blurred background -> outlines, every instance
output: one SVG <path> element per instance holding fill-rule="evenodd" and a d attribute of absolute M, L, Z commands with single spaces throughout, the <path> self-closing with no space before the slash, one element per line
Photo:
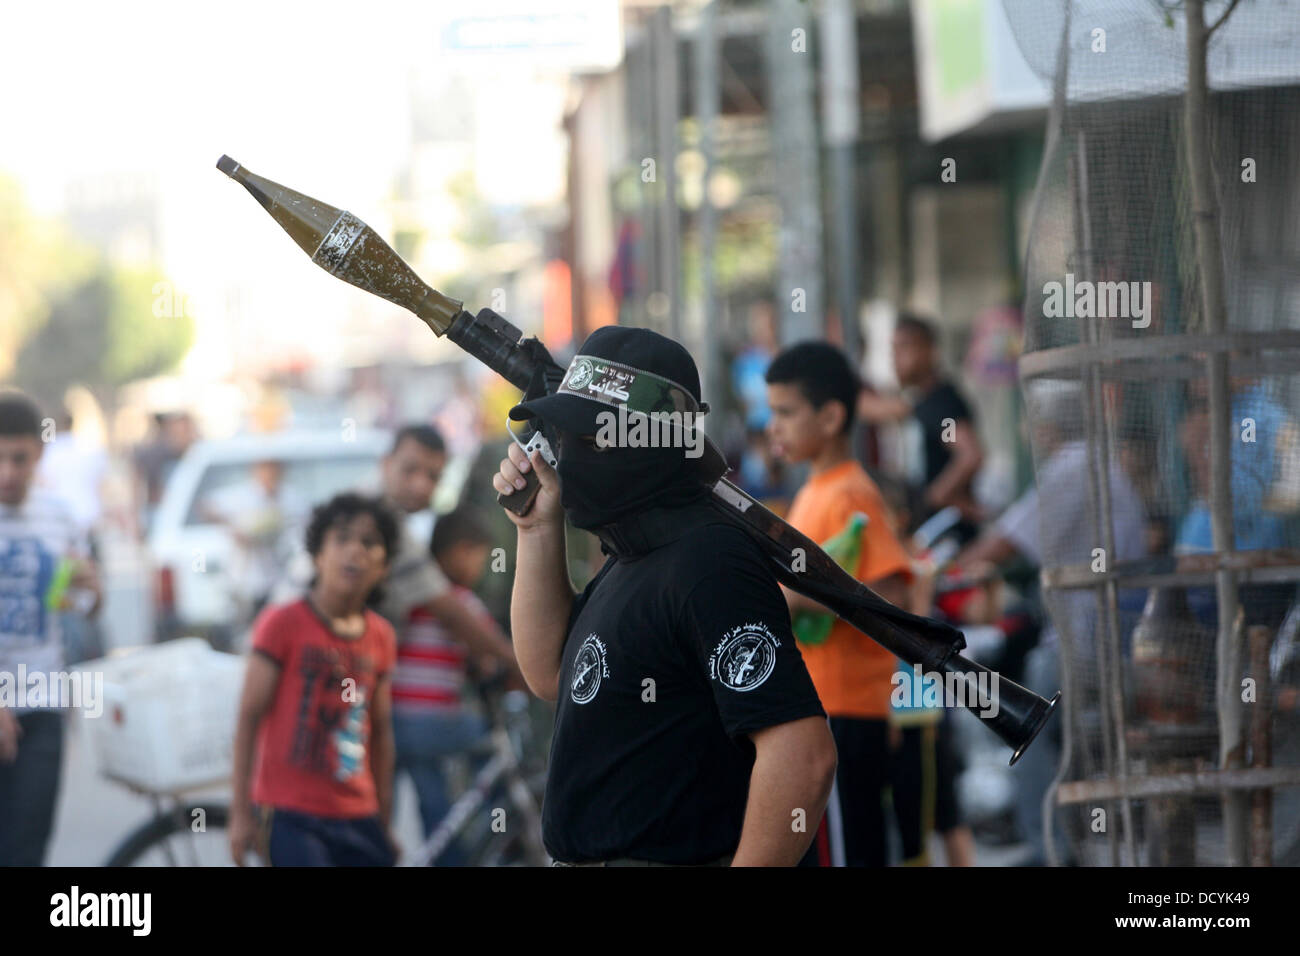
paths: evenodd
<path fill-rule="evenodd" d="M 505 415 L 518 393 L 396 306 L 325 277 L 213 163 L 224 152 L 264 176 L 354 213 L 379 231 L 425 280 L 475 310 L 488 305 L 543 342 L 563 364 L 592 329 L 612 323 L 652 327 L 685 343 L 701 367 L 711 435 L 726 450 L 736 482 L 780 512 L 804 476 L 778 463 L 767 448 L 763 371 L 781 345 L 817 337 L 844 347 L 872 394 L 901 389 L 893 339 L 900 314 L 920 315 L 934 331 L 935 371 L 965 398 L 982 455 L 969 489 L 978 513 L 992 519 L 1032 486 L 1035 469 L 1017 377 L 1035 189 L 1048 147 L 1055 46 L 1032 68 L 1021 49 L 1030 12 L 1015 27 L 995 0 L 519 0 L 483 0 L 468 6 L 394 2 L 194 6 L 138 0 L 119 4 L 27 4 L 5 13 L 11 49 L 0 62 L 0 183 L 0 382 L 25 389 L 57 423 L 64 448 L 39 481 L 65 498 L 91 536 L 104 573 L 106 604 L 78 656 L 192 634 L 237 651 L 269 572 L 249 574 L 248 541 L 258 538 L 262 566 L 290 575 L 305 509 L 343 488 L 373 483 L 396 426 L 431 423 L 445 436 L 449 462 L 428 511 L 411 525 L 426 537 L 437 516 L 459 505 L 478 509 L 508 554 L 514 539 L 487 482 L 503 452 Z M 140 809 L 95 790 L 88 756 L 73 750 L 50 863 L 96 863 Z M 1016 841 L 1006 757 L 974 728 L 959 790 L 985 862 L 1017 862 L 1030 852 Z M 932 476 L 918 422 L 882 418 L 859 425 L 854 448 L 913 531 L 928 514 L 916 496 Z M 1044 618 L 1035 562 L 1025 554 L 1002 570 L 1010 591 L 970 618 L 1014 677 Z M 1164 499 L 1150 552 L 1166 549 L 1194 494 Z M 248 488 L 287 500 L 272 534 L 248 519 Z M 505 624 L 510 574 L 486 573 L 477 592 Z M 582 585 L 600 553 L 574 536 L 574 581 Z M 1296 195 L 1290 179 L 1273 195 Z"/>
<path fill-rule="evenodd" d="M 0 66 L 5 83 L 28 94 L 6 98 L 1 153 L 0 380 L 28 391 L 51 417 L 69 416 L 78 469 L 60 468 L 82 513 L 112 544 L 107 557 L 143 571 L 149 537 L 176 562 L 203 499 L 275 446 L 227 444 L 238 436 L 319 433 L 320 450 L 299 444 L 285 478 L 316 498 L 336 482 L 307 474 L 345 426 L 363 431 L 423 420 L 441 426 L 456 460 L 472 461 L 484 440 L 501 438 L 511 389 L 395 306 L 323 278 L 212 165 L 223 151 L 261 173 L 352 211 L 377 228 L 429 283 L 475 307 L 492 306 L 564 359 L 592 328 L 613 322 L 650 326 L 685 341 L 697 358 L 718 414 L 709 426 L 756 491 L 786 493 L 797 486 L 762 457 L 762 370 L 773 349 L 800 338 L 825 337 L 849 347 L 871 381 L 894 384 L 887 340 L 898 308 L 920 309 L 941 325 L 943 356 L 972 399 L 988 451 L 980 485 L 992 501 L 1007 502 L 1028 476 L 1028 456 L 1017 435 L 1014 369 L 1023 225 L 1042 148 L 1047 87 L 1020 61 L 998 3 L 775 3 L 488 2 L 460 15 L 399 3 L 275 8 L 234 3 L 217 13 L 139 1 L 113 11 L 78 2 L 14 10 L 10 35 L 26 38 Z M 155 566 L 133 583 L 139 598 L 109 601 L 110 639 L 134 643 L 153 631 L 157 614 L 185 608 L 186 568 Z M 904 470 L 908 449 L 890 434 L 865 453 Z M 176 465 L 195 442 L 212 442 L 199 473 L 185 480 Z M 951 184 L 937 178 L 944 157 L 955 158 L 961 175 Z M 170 487 L 182 484 L 188 499 L 161 507 Z M 326 464 L 350 484 L 353 463 Z"/>

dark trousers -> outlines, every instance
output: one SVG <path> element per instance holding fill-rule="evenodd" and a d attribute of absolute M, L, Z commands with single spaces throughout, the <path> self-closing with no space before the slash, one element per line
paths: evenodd
<path fill-rule="evenodd" d="M 56 711 L 38 711 L 19 715 L 18 720 L 21 728 L 16 761 L 8 764 L 0 763 L 0 866 L 42 866 L 54 818 L 59 786 L 63 745 L 63 713 Z"/>
<path fill-rule="evenodd" d="M 901 733 L 901 745 L 891 761 L 892 800 L 899 827 L 904 864 L 928 865 L 928 839 L 935 826 L 935 797 L 937 786 L 936 740 L 938 727 L 931 725 L 905 727 Z"/>
<path fill-rule="evenodd" d="M 819 866 L 884 867 L 888 861 L 888 847 L 884 801 L 890 778 L 890 755 L 888 741 L 888 722 L 883 720 L 830 716 L 829 723 L 838 753 L 838 768 L 830 800 L 811 847 L 799 866 Z"/>
<path fill-rule="evenodd" d="M 903 864 L 929 865 L 928 846 L 930 832 L 946 833 L 962 825 L 962 817 L 956 793 L 956 781 L 960 774 L 960 765 L 950 738 L 950 715 L 946 714 L 938 723 L 906 727 L 902 730 L 900 747 L 890 755 L 892 803 L 902 842 Z"/>
<path fill-rule="evenodd" d="M 269 858 L 272 866 L 392 866 L 396 861 L 377 817 L 350 819 L 332 819 L 277 808 L 271 810 L 269 838 Z"/>

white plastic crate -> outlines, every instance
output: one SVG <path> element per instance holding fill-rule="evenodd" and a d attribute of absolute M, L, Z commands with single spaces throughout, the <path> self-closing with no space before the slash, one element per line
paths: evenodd
<path fill-rule="evenodd" d="M 201 638 L 184 638 L 157 645 L 132 649 L 124 654 L 82 664 L 84 670 L 103 672 L 103 708 L 100 716 L 84 720 L 101 773 L 143 789 L 165 792 L 227 781 L 231 773 L 233 737 L 244 673 L 244 659 L 239 656 L 215 651 Z"/>

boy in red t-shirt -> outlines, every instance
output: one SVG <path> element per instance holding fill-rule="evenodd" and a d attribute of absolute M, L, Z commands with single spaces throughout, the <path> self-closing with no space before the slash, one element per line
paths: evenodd
<path fill-rule="evenodd" d="M 392 731 L 390 678 L 397 652 L 393 627 L 366 606 L 387 571 L 399 539 L 396 520 L 378 499 L 347 493 L 315 509 L 305 537 L 316 573 L 308 594 L 300 600 L 265 610 L 256 622 L 235 737 L 233 789 L 229 834 L 233 859 L 241 865 L 259 830 L 253 807 L 259 807 L 265 840 L 260 849 L 273 865 L 392 865 L 397 857 L 390 830 L 395 754 Z"/>

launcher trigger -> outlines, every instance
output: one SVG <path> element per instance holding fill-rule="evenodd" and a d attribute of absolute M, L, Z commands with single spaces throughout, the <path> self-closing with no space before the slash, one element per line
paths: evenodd
<path fill-rule="evenodd" d="M 511 437 L 524 451 L 526 455 L 530 457 L 534 451 L 540 450 L 543 458 L 553 469 L 557 466 L 557 459 L 543 432 L 539 429 L 532 429 L 530 433 L 525 431 L 525 439 L 515 433 L 511 427 L 511 421 L 508 417 L 506 425 L 507 430 Z"/>
<path fill-rule="evenodd" d="M 533 436 L 523 447 L 526 453 L 531 456 L 533 450 L 540 450 L 543 457 L 552 468 L 557 467 L 557 459 L 543 433 L 539 430 Z"/>

